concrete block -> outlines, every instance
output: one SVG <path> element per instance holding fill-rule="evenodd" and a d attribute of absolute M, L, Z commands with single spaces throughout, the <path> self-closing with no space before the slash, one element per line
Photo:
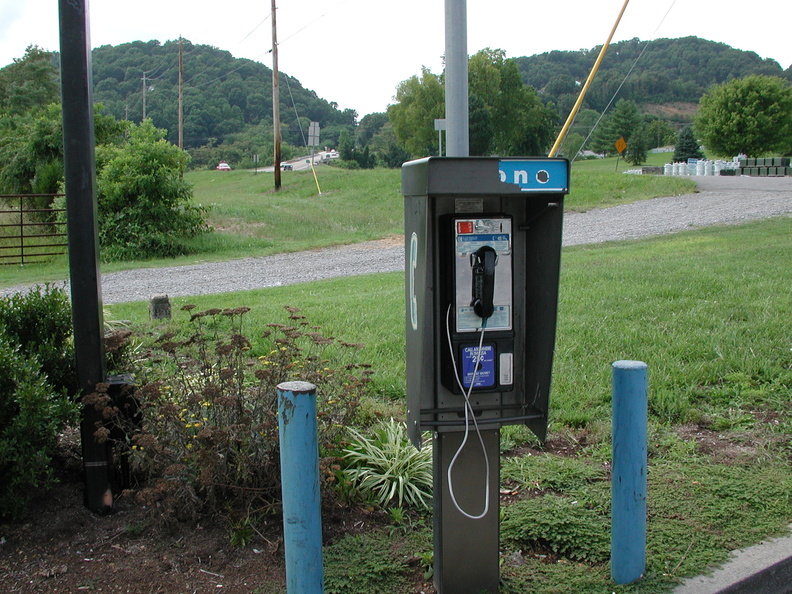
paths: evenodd
<path fill-rule="evenodd" d="M 152 295 L 150 299 L 149 309 L 150 319 L 171 319 L 171 307 L 168 295 L 164 294 L 160 294 L 158 295 Z"/>

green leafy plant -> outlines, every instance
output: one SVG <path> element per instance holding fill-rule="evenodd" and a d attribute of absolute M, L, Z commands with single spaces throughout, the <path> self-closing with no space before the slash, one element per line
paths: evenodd
<path fill-rule="evenodd" d="M 509 459 L 503 462 L 502 475 L 503 479 L 515 481 L 524 487 L 540 490 L 566 491 L 600 481 L 604 481 L 607 477 L 605 469 L 578 458 L 568 458 L 548 454 L 535 456 L 522 456 Z"/>
<path fill-rule="evenodd" d="M 69 397 L 77 390 L 73 357 L 70 307 L 64 291 L 46 286 L 0 299 L 0 516 L 18 517 L 26 509 L 33 494 L 52 481 L 51 459 L 59 432 L 68 421 L 74 418 L 76 407 Z"/>
<path fill-rule="evenodd" d="M 246 548 L 252 540 L 255 533 L 254 528 L 249 517 L 245 517 L 232 524 L 229 529 L 229 540 L 231 545 L 238 548 Z"/>
<path fill-rule="evenodd" d="M 433 550 L 421 552 L 417 556 L 421 566 L 423 570 L 423 575 L 424 579 L 428 580 L 433 578 L 434 572 L 434 559 Z"/>
<path fill-rule="evenodd" d="M 542 497 L 522 500 L 505 509 L 505 516 L 501 524 L 502 536 L 504 540 L 521 547 L 543 550 L 578 561 L 603 562 L 608 559 L 610 543 L 609 531 L 610 527 L 609 510 L 594 506 L 578 498 L 549 494 Z"/>
<path fill-rule="evenodd" d="M 267 354 L 255 357 L 250 341 L 243 335 L 243 321 L 250 308 L 213 309 L 197 312 L 189 305 L 181 308 L 190 315 L 155 340 L 140 372 L 142 383 L 135 395 L 142 415 L 141 427 L 130 426 L 129 420 L 110 399 L 104 385 L 83 400 L 101 411 L 108 424 L 123 427 L 130 439 L 120 445 L 130 456 L 134 471 L 147 482 L 135 492 L 138 500 L 150 506 L 162 522 L 195 518 L 200 512 L 247 517 L 271 509 L 280 497 L 279 453 L 276 385 L 296 378 L 316 384 L 321 450 L 331 456 L 339 447 L 337 443 L 354 416 L 359 398 L 368 388 L 370 371 L 365 365 L 352 362 L 336 363 L 359 346 L 327 337 L 305 319 L 296 308 L 287 308 L 290 325 L 273 323 L 264 335 L 263 346 Z M 107 439 L 112 431 L 104 424 L 96 430 L 97 440 Z M 231 530 L 236 543 L 248 542 L 244 530 Z M 330 354 L 330 349 L 337 349 L 333 362 L 323 354 Z"/>
<path fill-rule="evenodd" d="M 44 285 L 0 299 L 0 323 L 12 344 L 18 345 L 21 353 L 36 360 L 53 390 L 74 395 L 77 390 L 77 385 L 72 338 L 72 327 L 71 306 L 64 290 L 50 285 Z"/>
<path fill-rule="evenodd" d="M 525 425 L 505 425 L 500 432 L 500 449 L 501 453 L 526 445 L 537 445 L 540 443 L 538 439 Z"/>
<path fill-rule="evenodd" d="M 421 450 L 417 450 L 407 438 L 404 424 L 391 419 L 372 427 L 370 437 L 354 429 L 350 429 L 351 443 L 344 451 L 344 459 L 348 465 L 344 472 L 361 497 L 383 507 L 394 501 L 398 506 L 407 505 L 426 510 L 430 508 L 432 495 L 432 457 L 431 448 L 426 443 Z"/>
<path fill-rule="evenodd" d="M 389 508 L 387 512 L 392 525 L 390 526 L 389 535 L 393 536 L 399 533 L 405 534 L 409 533 L 413 526 L 412 518 L 404 508 L 398 506 Z"/>
<path fill-rule="evenodd" d="M 35 359 L 23 355 L 18 348 L 12 345 L 0 326 L 0 516 L 17 518 L 26 510 L 34 494 L 50 483 L 52 478 L 51 457 L 56 444 L 58 433 L 66 422 L 74 416 L 75 406 L 67 399 L 58 396 L 47 383 Z"/>
<path fill-rule="evenodd" d="M 389 540 L 382 533 L 372 533 L 346 536 L 337 542 L 325 548 L 324 590 L 326 594 L 389 594 L 400 591 L 406 583 L 404 575 L 406 568 L 404 561 L 391 553 Z"/>
<path fill-rule="evenodd" d="M 103 257 L 110 260 L 144 259 L 154 257 L 172 257 L 188 252 L 184 240 L 210 230 L 204 220 L 205 209 L 192 204 L 192 190 L 183 177 L 189 158 L 187 153 L 164 140 L 165 131 L 155 128 L 150 121 L 145 121 L 138 126 L 130 126 L 128 141 L 121 145 L 104 145 L 96 158 L 103 165 L 97 179 L 99 192 L 98 209 L 100 237 Z"/>

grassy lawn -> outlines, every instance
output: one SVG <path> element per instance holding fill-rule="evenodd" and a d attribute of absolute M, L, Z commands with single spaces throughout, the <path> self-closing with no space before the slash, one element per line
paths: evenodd
<path fill-rule="evenodd" d="M 711 228 L 638 241 L 568 248 L 563 253 L 559 321 L 548 445 L 542 450 L 519 426 L 503 429 L 502 483 L 514 496 L 502 506 L 502 592 L 668 592 L 679 577 L 701 573 L 711 564 L 724 561 L 729 551 L 783 532 L 792 519 L 792 471 L 790 467 L 792 420 L 792 304 L 788 289 L 792 284 L 792 219 L 785 217 L 733 227 Z M 174 310 L 189 302 L 201 308 L 251 306 L 245 331 L 254 338 L 267 323 L 284 321 L 283 305 L 299 307 L 308 319 L 341 339 L 366 345 L 360 357 L 375 369 L 376 404 L 384 414 L 404 415 L 404 328 L 403 275 L 398 273 L 340 279 L 241 293 L 174 299 Z M 633 585 L 616 587 L 609 579 L 610 364 L 617 359 L 639 359 L 649 364 L 649 477 L 647 574 Z M 411 529 L 367 539 L 341 540 L 327 550 L 329 576 L 357 566 L 362 558 L 390 558 L 399 567 L 405 554 L 424 559 L 432 545 L 430 521 L 417 521 Z M 146 302 L 108 306 L 108 319 L 127 319 L 148 328 Z"/>
<path fill-rule="evenodd" d="M 216 231 L 193 240 L 193 255 L 172 259 L 102 263 L 103 273 L 132 268 L 169 266 L 273 254 L 352 243 L 401 234 L 403 230 L 403 204 L 400 191 L 401 171 L 382 169 L 353 171 L 321 166 L 317 171 L 322 194 L 318 194 L 311 172 L 283 172 L 281 191 L 274 192 L 272 175 L 241 170 L 228 172 L 196 171 L 188 173 L 186 177 L 193 184 L 195 201 L 209 208 L 209 222 Z M 592 169 L 588 161 L 574 164 L 572 171 L 571 192 L 565 203 L 568 210 L 581 211 L 649 198 L 693 192 L 696 185 L 692 181 L 658 176 L 630 176 L 610 171 Z M 24 266 L 11 266 L 0 268 L 0 287 L 61 280 L 68 277 L 67 259 L 63 257 L 46 263 Z"/>

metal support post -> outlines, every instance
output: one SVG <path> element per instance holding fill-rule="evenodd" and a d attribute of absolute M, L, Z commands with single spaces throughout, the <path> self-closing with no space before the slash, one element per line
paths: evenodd
<path fill-rule="evenodd" d="M 499 430 L 481 430 L 486 453 L 482 449 L 478 437 L 471 426 L 467 442 L 455 461 L 451 475 L 454 495 L 460 508 L 473 517 L 482 514 L 486 507 L 487 481 L 489 482 L 489 509 L 481 519 L 469 519 L 455 506 L 449 491 L 448 469 L 464 437 L 464 431 L 436 433 L 433 442 L 434 520 L 434 583 L 438 594 L 468 594 L 497 593 L 499 582 Z"/>
<path fill-rule="evenodd" d="M 287 588 L 288 594 L 321 594 L 323 590 L 322 540 L 316 403 L 316 387 L 312 384 L 300 381 L 283 383 L 277 386 L 284 534 Z"/>
<path fill-rule="evenodd" d="M 76 364 L 79 384 L 83 394 L 91 393 L 105 378 L 105 355 L 103 341 L 103 324 L 97 219 L 91 60 L 87 0 L 60 0 L 59 7 L 61 50 L 61 74 L 65 179 L 70 278 Z M 107 446 L 95 440 L 96 423 L 102 421 L 101 415 L 92 405 L 83 408 L 81 435 L 86 486 L 84 503 L 94 513 L 105 513 L 113 507 Z"/>
<path fill-rule="evenodd" d="M 612 367 L 613 386 L 612 469 L 612 524 L 611 547 L 611 576 L 617 584 L 627 584 L 641 577 L 645 569 L 646 553 L 647 448 L 647 428 L 648 376 L 646 363 L 638 361 L 616 361 Z"/>
<path fill-rule="evenodd" d="M 445 58 L 446 62 L 445 81 L 445 97 L 447 128 L 446 135 L 446 154 L 450 157 L 469 157 L 469 125 L 467 37 L 466 0 L 445 0 Z"/>

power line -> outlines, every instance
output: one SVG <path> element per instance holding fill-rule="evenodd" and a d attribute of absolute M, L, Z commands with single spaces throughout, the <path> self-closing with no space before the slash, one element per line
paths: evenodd
<path fill-rule="evenodd" d="M 322 19 L 335 10 L 339 8 L 349 0 L 342 0 L 335 4 L 331 4 L 332 8 L 328 10 L 290 35 L 280 41 L 278 45 L 281 45 L 293 37 L 297 35 L 317 22 Z"/>
<path fill-rule="evenodd" d="M 607 112 L 610 107 L 623 86 L 648 47 L 655 39 L 646 41 L 641 51 L 624 77 L 605 108 L 602 112 L 589 133 L 573 157 L 572 162 L 577 158 L 577 156 L 589 140 L 599 124 L 601 120 Z M 655 37 L 660 28 L 677 1 L 672 0 L 671 4 L 653 32 L 651 36 Z"/>

